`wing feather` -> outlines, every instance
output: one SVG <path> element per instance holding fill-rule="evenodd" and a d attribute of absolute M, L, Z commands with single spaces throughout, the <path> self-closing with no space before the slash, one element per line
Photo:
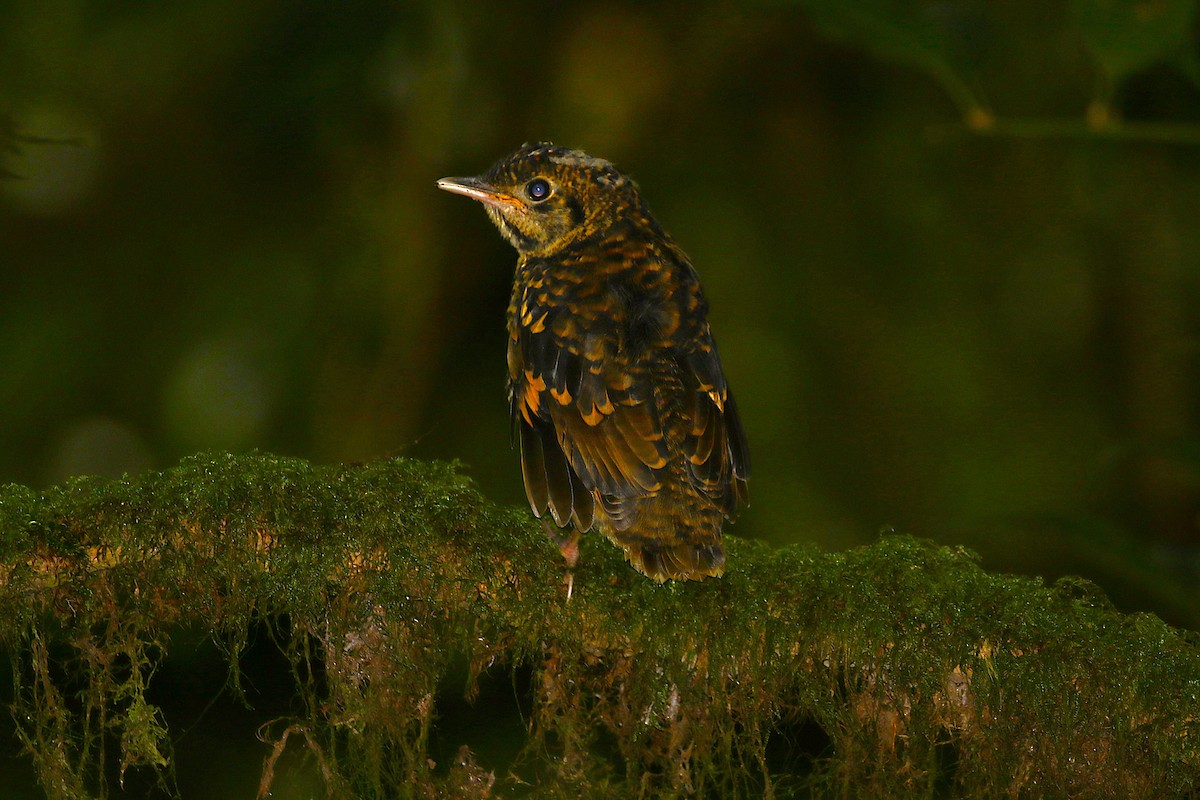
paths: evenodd
<path fill-rule="evenodd" d="M 690 411 L 691 430 L 685 441 L 689 477 L 695 487 L 705 494 L 728 516 L 733 516 L 748 497 L 746 484 L 750 470 L 749 454 L 744 432 L 732 393 L 726 383 L 717 349 L 706 324 L 697 333 L 693 348 L 681 361 L 684 369 L 683 385 L 691 401 L 683 406 Z"/>
<path fill-rule="evenodd" d="M 661 491 L 668 467 L 668 442 L 659 402 L 684 417 L 683 429 L 674 432 L 671 447 L 682 448 L 688 481 L 729 517 L 745 502 L 750 463 L 742 425 L 704 314 L 703 300 L 688 264 L 678 293 L 666 294 L 662 302 L 677 303 L 679 307 L 656 307 L 648 297 L 629 289 L 615 299 L 582 305 L 557 295 L 571 290 L 546 283 L 515 293 L 510 311 L 509 374 L 513 418 L 520 431 L 524 479 L 531 506 L 539 517 L 548 510 L 558 525 L 591 525 L 597 504 L 616 529 L 627 530 L 638 517 L 641 500 Z M 680 349 L 655 352 L 649 361 L 642 362 L 639 347 L 675 347 L 650 335 L 662 326 L 673 326 Z M 672 372 L 667 378 L 646 367 L 651 362 Z M 628 320 L 623 302 L 631 309 Z"/>
<path fill-rule="evenodd" d="M 593 321 L 586 341 L 564 336 L 575 331 L 576 326 L 556 324 L 565 311 L 557 307 L 539 307 L 524 315 L 540 322 L 537 326 L 521 324 L 520 318 L 510 317 L 509 388 L 514 423 L 520 432 L 523 474 L 531 507 L 539 517 L 548 510 L 558 525 L 592 523 L 596 501 L 619 530 L 629 527 L 637 516 L 636 499 L 658 491 L 667 461 L 666 446 L 653 400 L 652 387 L 635 382 L 615 368 L 610 352 L 603 347 L 605 320 Z"/>

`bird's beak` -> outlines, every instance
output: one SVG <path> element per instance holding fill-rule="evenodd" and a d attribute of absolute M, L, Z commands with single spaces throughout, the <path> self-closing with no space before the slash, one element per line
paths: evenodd
<path fill-rule="evenodd" d="M 448 177 L 437 180 L 438 188 L 453 193 L 465 196 L 500 209 L 510 209 L 525 210 L 525 204 L 518 198 L 497 190 L 478 178 L 472 177 Z"/>

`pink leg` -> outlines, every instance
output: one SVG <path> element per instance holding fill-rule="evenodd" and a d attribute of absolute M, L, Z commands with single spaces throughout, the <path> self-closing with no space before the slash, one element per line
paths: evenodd
<path fill-rule="evenodd" d="M 573 594 L 573 569 L 579 559 L 579 545 L 580 535 L 578 531 L 571 529 L 567 532 L 561 532 L 547 520 L 543 520 L 543 527 L 547 534 L 558 546 L 566 564 L 567 569 L 564 578 L 564 582 L 567 588 L 567 599 L 569 602 Z"/>

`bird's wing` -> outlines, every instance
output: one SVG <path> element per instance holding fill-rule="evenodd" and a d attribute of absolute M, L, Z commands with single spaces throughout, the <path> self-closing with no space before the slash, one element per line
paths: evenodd
<path fill-rule="evenodd" d="M 585 311 L 544 303 L 525 297 L 511 320 L 509 348 L 509 388 L 513 418 L 520 435 L 524 481 L 530 503 L 537 516 L 549 510 L 557 524 L 585 530 L 591 526 L 596 498 L 617 530 L 632 524 L 635 504 L 629 500 L 655 494 L 661 487 L 661 475 L 667 463 L 667 449 L 649 380 L 637 380 L 629 371 L 620 369 L 614 353 L 618 340 L 615 321 L 608 317 L 584 318 Z"/>
<path fill-rule="evenodd" d="M 690 421 L 690 429 L 684 442 L 684 449 L 688 459 L 688 474 L 693 485 L 705 494 L 728 516 L 732 516 L 748 499 L 746 484 L 750 470 L 749 450 L 734 397 L 725 380 L 718 352 L 707 322 L 703 322 L 682 359 L 684 397 L 683 408 Z"/>

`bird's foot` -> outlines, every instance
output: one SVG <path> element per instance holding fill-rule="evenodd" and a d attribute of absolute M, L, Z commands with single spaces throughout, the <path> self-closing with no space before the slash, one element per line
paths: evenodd
<path fill-rule="evenodd" d="M 579 545 L 580 535 L 578 531 L 572 529 L 567 532 L 562 532 L 549 522 L 544 520 L 543 526 L 549 538 L 557 544 L 566 564 L 567 569 L 564 578 L 564 583 L 567 589 L 567 598 L 569 602 L 573 594 L 573 584 L 574 576 L 573 569 L 579 558 Z"/>

